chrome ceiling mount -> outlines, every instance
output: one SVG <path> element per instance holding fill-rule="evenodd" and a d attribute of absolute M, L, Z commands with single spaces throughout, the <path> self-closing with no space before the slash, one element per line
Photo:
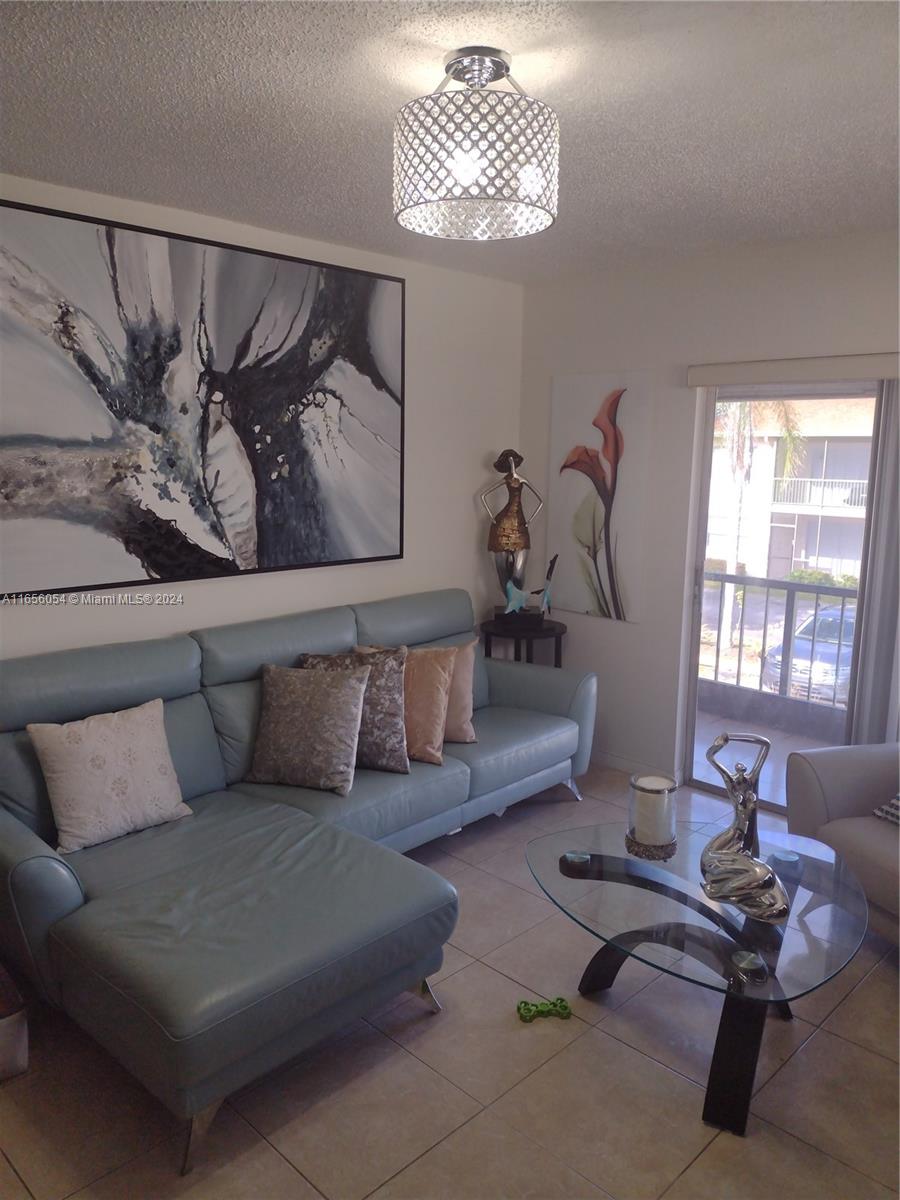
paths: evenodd
<path fill-rule="evenodd" d="M 483 88 L 509 75 L 511 59 L 509 54 L 497 48 L 484 46 L 467 46 L 451 52 L 445 60 L 445 72 L 452 79 L 474 88 Z"/>

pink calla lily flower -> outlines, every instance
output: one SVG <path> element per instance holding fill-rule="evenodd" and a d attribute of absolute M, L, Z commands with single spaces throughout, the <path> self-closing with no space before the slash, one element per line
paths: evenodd
<path fill-rule="evenodd" d="M 616 422 L 620 402 L 627 388 L 613 390 L 605 397 L 592 424 L 601 434 L 600 450 L 579 444 L 570 451 L 560 468 L 560 473 L 568 469 L 580 472 L 590 480 L 604 507 L 606 535 L 603 539 L 608 582 L 613 611 L 617 619 L 624 619 L 624 610 L 619 593 L 616 577 L 610 533 L 612 510 L 618 479 L 618 469 L 624 450 L 624 437 Z M 601 547 L 597 544 L 592 555 L 597 573 L 598 593 L 603 600 L 604 592 L 597 562 Z"/>

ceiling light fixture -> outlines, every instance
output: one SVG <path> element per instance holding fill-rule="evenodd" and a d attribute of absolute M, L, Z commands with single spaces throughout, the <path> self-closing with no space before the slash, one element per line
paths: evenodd
<path fill-rule="evenodd" d="M 476 241 L 505 239 L 530 235 L 548 228 L 556 219 L 558 194 L 559 131 L 557 116 L 548 105 L 525 94 L 509 73 L 511 56 L 493 47 L 471 46 L 452 52 L 445 61 L 445 76 L 436 91 L 406 103 L 397 114 L 394 131 L 393 205 L 395 218 L 402 227 L 427 236 Z M 513 90 L 490 89 L 498 81 L 510 85 Z M 444 90 L 453 81 L 463 84 L 463 88 Z"/>

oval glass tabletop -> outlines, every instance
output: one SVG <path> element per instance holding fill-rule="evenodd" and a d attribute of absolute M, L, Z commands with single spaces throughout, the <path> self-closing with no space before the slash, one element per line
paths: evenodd
<path fill-rule="evenodd" d="M 703 892 L 699 858 L 705 845 L 727 822 L 701 827 L 679 822 L 676 852 L 665 862 L 639 858 L 626 851 L 624 822 L 559 831 L 529 842 L 526 851 L 528 866 L 544 893 L 568 916 L 608 946 L 589 963 L 579 989 L 584 993 L 608 987 L 627 955 L 705 987 L 767 1002 L 788 1002 L 820 986 L 843 968 L 856 953 L 867 928 L 867 903 L 858 882 L 836 854 L 823 843 L 785 833 L 760 833 L 760 858 L 772 865 L 788 893 L 792 909 L 785 924 L 769 924 L 749 918 L 735 906 L 710 901 Z"/>

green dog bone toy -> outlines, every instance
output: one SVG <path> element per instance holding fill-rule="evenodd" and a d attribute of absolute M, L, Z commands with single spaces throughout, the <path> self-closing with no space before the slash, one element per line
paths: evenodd
<path fill-rule="evenodd" d="M 542 1001 L 535 1003 L 525 1000 L 518 1002 L 517 1007 L 518 1018 L 525 1023 L 530 1023 L 537 1017 L 545 1017 L 556 1016 L 563 1020 L 568 1019 L 572 1016 L 570 1004 L 563 997 L 558 997 L 551 1001 Z"/>

